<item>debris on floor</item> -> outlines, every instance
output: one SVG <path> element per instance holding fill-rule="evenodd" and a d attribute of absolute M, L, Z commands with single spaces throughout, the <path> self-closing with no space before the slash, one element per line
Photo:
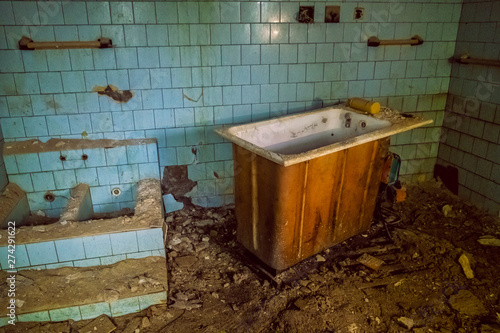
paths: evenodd
<path fill-rule="evenodd" d="M 83 327 L 78 330 L 78 333 L 108 333 L 113 332 L 116 328 L 116 327 L 111 321 L 108 316 L 104 315 L 101 315 Z"/>
<path fill-rule="evenodd" d="M 142 312 L 109 319 L 116 327 L 115 332 L 260 332 L 264 333 L 287 332 L 412 332 L 416 333 L 439 332 L 443 333 L 500 332 L 500 247 L 481 243 L 500 239 L 500 220 L 459 199 L 436 182 L 407 186 L 407 199 L 403 202 L 395 203 L 391 208 L 400 220 L 395 223 L 374 222 L 366 232 L 334 246 L 284 271 L 275 273 L 271 279 L 254 268 L 246 252 L 236 243 L 236 223 L 233 210 L 229 208 L 204 209 L 187 205 L 182 209 L 166 215 L 169 228 L 166 247 L 169 265 L 169 304 L 152 306 Z M 0 327 L 0 332 L 52 332 L 51 327 L 62 323 L 17 323 L 15 327 Z M 93 320 L 73 322 L 71 327 L 82 328 Z M 465 257 L 473 275 L 465 276 Z M 383 214 L 389 219 L 396 215 Z M 443 209 L 448 204 L 452 210 Z"/>

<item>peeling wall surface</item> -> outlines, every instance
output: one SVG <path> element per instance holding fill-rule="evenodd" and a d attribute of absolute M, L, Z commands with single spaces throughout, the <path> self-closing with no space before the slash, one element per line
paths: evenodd
<path fill-rule="evenodd" d="M 443 129 L 443 138 L 439 151 L 439 163 L 453 166 L 458 168 L 459 181 L 459 195 L 479 206 L 497 214 L 500 210 L 500 67 L 477 65 L 467 65 L 455 63 L 452 68 L 450 86 Z M 463 7 L 460 23 L 455 54 L 459 56 L 466 54 L 473 58 L 500 60 L 500 1 L 465 1 Z"/>
<path fill-rule="evenodd" d="M 418 2 L 340 2 L 339 23 L 324 23 L 326 2 L 314 2 L 315 24 L 298 23 L 296 17 L 300 3 L 295 1 L 169 2 L 64 2 L 0 1 L 0 121 L 5 141 L 38 138 L 43 141 L 51 137 L 100 139 L 157 138 L 160 168 L 173 165 L 188 165 L 188 177 L 198 184 L 189 194 L 197 205 L 217 206 L 233 202 L 233 168 L 231 144 L 215 134 L 214 129 L 221 125 L 248 122 L 323 107 L 353 96 L 375 99 L 384 105 L 407 112 L 413 112 L 434 120 L 434 124 L 392 137 L 393 150 L 403 157 L 401 174 L 410 182 L 430 176 L 437 157 L 439 139 L 450 78 L 451 64 L 446 60 L 453 55 L 462 4 L 461 0 L 430 0 Z M 88 49 L 19 51 L 17 44 L 23 34 L 36 41 L 96 40 L 101 37 L 112 38 L 114 48 Z M 367 47 L 366 42 L 370 35 L 385 39 L 407 39 L 417 34 L 425 40 L 420 46 Z M 95 93 L 94 88 L 111 86 L 122 92 L 129 90 L 133 96 L 127 101 L 118 103 L 107 95 Z"/>

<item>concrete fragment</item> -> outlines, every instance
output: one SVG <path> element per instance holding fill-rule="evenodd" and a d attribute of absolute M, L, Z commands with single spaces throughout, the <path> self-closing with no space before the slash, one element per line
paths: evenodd
<path fill-rule="evenodd" d="M 399 324 L 405 328 L 408 329 L 412 329 L 414 325 L 414 320 L 410 318 L 405 317 L 401 317 L 397 319 L 398 324 Z"/>
<path fill-rule="evenodd" d="M 189 267 L 193 265 L 197 260 L 198 259 L 194 256 L 182 256 L 184 257 L 179 257 L 175 258 L 175 262 L 178 266 L 185 267 Z"/>
<path fill-rule="evenodd" d="M 460 265 L 461 265 L 465 275 L 468 279 L 473 279 L 474 277 L 474 273 L 471 267 L 469 258 L 468 257 L 465 253 L 460 256 L 459 261 Z"/>
<path fill-rule="evenodd" d="M 165 208 L 166 213 L 168 213 L 182 209 L 184 206 L 185 205 L 181 202 L 177 202 L 171 193 L 163 196 L 163 200 Z"/>
<path fill-rule="evenodd" d="M 127 325 L 123 331 L 123 333 L 135 333 L 137 328 L 139 327 L 142 321 L 143 320 L 139 317 L 136 317 L 129 321 Z"/>
<path fill-rule="evenodd" d="M 442 208 L 442 211 L 445 217 L 448 217 L 452 211 L 452 206 L 448 205 L 444 205 Z"/>
<path fill-rule="evenodd" d="M 149 321 L 148 317 L 144 317 L 142 318 L 142 322 L 141 324 L 142 328 L 147 328 L 151 326 L 150 319 Z"/>
<path fill-rule="evenodd" d="M 193 224 L 198 227 L 214 226 L 215 222 L 213 219 L 205 219 L 203 220 L 195 221 Z"/>
<path fill-rule="evenodd" d="M 317 256 L 316 254 L 316 261 L 319 262 L 325 262 L 326 260 L 323 256 L 318 254 Z"/>
<path fill-rule="evenodd" d="M 360 257 L 356 260 L 360 263 L 376 271 L 380 269 L 380 268 L 384 263 L 384 261 L 378 258 L 372 256 L 366 253 Z"/>
<path fill-rule="evenodd" d="M 449 299 L 449 303 L 452 308 L 457 311 L 470 316 L 477 316 L 486 314 L 487 312 L 482 302 L 471 292 L 467 290 L 460 290 L 457 295 L 452 295 Z"/>

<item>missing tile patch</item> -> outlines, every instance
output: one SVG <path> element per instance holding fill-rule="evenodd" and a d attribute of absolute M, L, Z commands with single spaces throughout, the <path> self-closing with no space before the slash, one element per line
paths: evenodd
<path fill-rule="evenodd" d="M 298 22 L 303 23 L 314 23 L 314 6 L 300 6 L 299 9 L 299 13 L 298 11 L 297 18 Z"/>
<path fill-rule="evenodd" d="M 126 103 L 134 96 L 132 92 L 129 90 L 118 90 L 118 88 L 112 85 L 109 85 L 105 87 L 101 86 L 94 86 L 93 91 L 98 93 L 100 95 L 105 95 L 111 98 L 115 101 L 119 103 Z"/>
<path fill-rule="evenodd" d="M 326 6 L 325 9 L 325 22 L 328 23 L 338 23 L 340 18 L 340 6 Z"/>
<path fill-rule="evenodd" d="M 162 182 L 162 194 L 172 194 L 177 201 L 183 202 L 186 204 L 190 203 L 190 199 L 184 196 L 193 189 L 198 183 L 188 178 L 188 172 L 187 165 L 179 165 L 177 166 L 166 166 L 164 170 Z"/>

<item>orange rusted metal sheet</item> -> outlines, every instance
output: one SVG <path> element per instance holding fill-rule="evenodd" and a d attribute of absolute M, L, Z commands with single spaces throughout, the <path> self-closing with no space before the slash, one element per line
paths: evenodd
<path fill-rule="evenodd" d="M 266 264 L 277 270 L 285 269 L 331 246 L 367 229 L 371 224 L 380 180 L 388 147 L 388 139 L 380 139 L 337 152 L 285 167 L 253 153 L 240 146 L 233 144 L 235 184 L 235 202 L 237 222 L 237 237 L 239 242 Z"/>

